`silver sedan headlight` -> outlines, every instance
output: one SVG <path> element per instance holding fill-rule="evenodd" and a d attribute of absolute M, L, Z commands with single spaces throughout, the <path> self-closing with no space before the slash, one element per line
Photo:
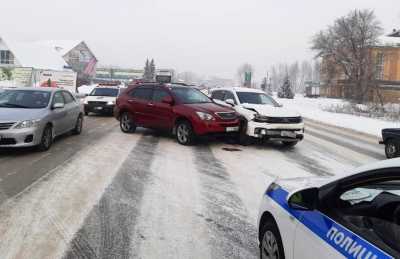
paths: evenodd
<path fill-rule="evenodd" d="M 36 120 L 28 120 L 22 121 L 18 123 L 17 124 L 14 128 L 17 129 L 30 128 L 34 128 L 38 126 L 40 122 L 40 120 L 38 119 Z"/>

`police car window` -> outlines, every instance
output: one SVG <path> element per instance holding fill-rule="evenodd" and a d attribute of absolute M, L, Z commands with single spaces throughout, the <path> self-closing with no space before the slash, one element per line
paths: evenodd
<path fill-rule="evenodd" d="M 215 99 L 219 100 L 223 100 L 224 96 L 224 91 L 223 91 L 217 90 L 219 91 L 214 91 L 212 94 L 212 98 Z"/>
<path fill-rule="evenodd" d="M 130 95 L 134 98 L 137 99 L 146 100 L 150 100 L 152 97 L 152 89 L 150 88 L 137 88 L 133 90 Z"/>
<path fill-rule="evenodd" d="M 341 217 L 351 230 L 363 233 L 363 238 L 367 239 L 374 243 L 380 244 L 383 249 L 393 250 L 400 254 L 400 181 L 386 181 L 377 183 L 360 186 L 349 190 L 339 196 L 337 202 L 337 210 Z"/>
<path fill-rule="evenodd" d="M 156 102 L 161 102 L 164 97 L 169 96 L 169 95 L 166 91 L 157 89 L 155 91 L 154 89 L 153 96 L 153 101 Z"/>

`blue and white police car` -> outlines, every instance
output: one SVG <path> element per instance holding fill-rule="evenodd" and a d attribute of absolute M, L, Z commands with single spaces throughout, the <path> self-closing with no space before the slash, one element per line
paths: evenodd
<path fill-rule="evenodd" d="M 316 258 L 356 258 L 361 259 L 400 258 L 400 158 L 377 163 L 357 169 L 351 174 L 339 177 L 323 178 L 302 178 L 274 181 L 268 188 L 262 200 L 258 222 L 259 230 L 260 258 L 294 259 L 301 258 L 307 259 Z"/>

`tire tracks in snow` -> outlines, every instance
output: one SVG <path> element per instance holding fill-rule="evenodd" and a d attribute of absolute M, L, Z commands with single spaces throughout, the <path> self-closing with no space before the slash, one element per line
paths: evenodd
<path fill-rule="evenodd" d="M 0 182 L 0 187 L 1 191 L 5 197 L 3 201 L 7 199 L 11 198 L 20 193 L 27 188 L 41 177 L 50 171 L 58 167 L 77 153 L 84 149 L 97 143 L 99 139 L 102 139 L 115 129 L 116 122 L 110 120 L 109 125 L 103 126 L 98 125 L 102 120 L 109 121 L 105 118 L 99 119 L 97 118 L 93 120 L 91 118 L 89 121 L 93 128 L 94 131 L 91 135 L 84 131 L 81 136 L 63 136 L 59 138 L 48 152 L 44 153 L 38 153 L 31 150 L 10 150 L 12 159 L 7 163 L 1 164 L 0 177 L 3 179 Z M 0 205 L 2 202 L 0 198 Z"/>
<path fill-rule="evenodd" d="M 76 234 L 73 240 L 70 244 L 70 248 L 64 256 L 65 259 L 80 258 L 130 258 L 130 247 L 132 239 L 131 233 L 132 233 L 140 211 L 143 194 L 151 174 L 150 168 L 158 145 L 159 139 L 153 136 L 142 136 L 123 164 L 113 181 L 107 188 L 98 204 L 92 210 L 86 219 L 82 227 Z"/>
<path fill-rule="evenodd" d="M 62 257 L 74 235 L 81 227 L 85 218 L 101 198 L 107 186 L 111 183 L 138 140 L 138 136 L 131 136 L 111 131 L 106 137 L 99 140 L 95 145 L 86 147 L 60 166 L 49 172 L 8 202 L 0 206 L 0 258 L 58 258 Z"/>
<path fill-rule="evenodd" d="M 203 191 L 205 210 L 204 214 L 197 215 L 204 219 L 210 231 L 209 239 L 211 250 L 212 258 L 256 258 L 258 255 L 258 246 L 256 241 L 257 233 L 255 226 L 249 223 L 248 214 L 245 206 L 238 195 L 235 185 L 231 180 L 229 175 L 226 169 L 223 165 L 213 154 L 209 146 L 198 146 L 193 149 L 196 159 L 196 166 L 200 176 L 200 181 Z"/>

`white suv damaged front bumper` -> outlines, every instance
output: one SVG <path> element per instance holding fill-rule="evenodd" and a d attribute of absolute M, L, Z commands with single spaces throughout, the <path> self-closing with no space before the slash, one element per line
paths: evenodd
<path fill-rule="evenodd" d="M 259 138 L 263 138 L 271 140 L 282 141 L 301 141 L 304 136 L 304 123 L 283 124 L 269 123 L 262 122 L 248 121 L 247 126 L 247 135 L 252 137 Z"/>

